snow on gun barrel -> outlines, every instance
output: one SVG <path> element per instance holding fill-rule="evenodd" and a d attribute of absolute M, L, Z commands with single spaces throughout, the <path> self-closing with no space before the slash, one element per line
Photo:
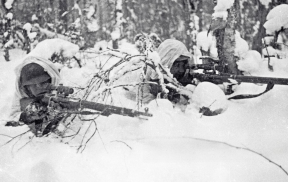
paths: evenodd
<path fill-rule="evenodd" d="M 62 85 L 56 86 L 50 84 L 46 87 L 51 91 L 56 90 L 58 94 L 46 94 L 42 100 L 44 103 L 48 104 L 48 106 L 52 107 L 55 102 L 57 106 L 58 104 L 63 108 L 68 109 L 67 113 L 68 112 L 86 115 L 93 114 L 102 114 L 100 115 L 108 116 L 112 114 L 116 114 L 126 116 L 132 117 L 143 116 L 152 117 L 153 115 L 149 113 L 148 112 L 148 108 L 145 108 L 145 112 L 142 112 L 127 108 L 110 105 L 103 104 L 95 102 L 70 98 L 66 97 L 70 94 L 74 93 L 74 89 L 70 87 L 67 87 Z M 88 111 L 79 111 L 79 109 L 89 109 L 98 111 L 97 113 Z"/>

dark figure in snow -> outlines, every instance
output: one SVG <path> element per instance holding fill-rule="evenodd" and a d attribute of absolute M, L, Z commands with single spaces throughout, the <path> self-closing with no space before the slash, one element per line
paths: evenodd
<path fill-rule="evenodd" d="M 161 59 L 161 64 L 165 67 L 169 69 L 170 69 L 171 74 L 177 79 L 179 83 L 181 83 L 181 79 L 184 75 L 187 67 L 188 65 L 193 64 L 193 59 L 192 55 L 187 49 L 185 45 L 181 42 L 177 40 L 172 39 L 168 39 L 163 42 L 160 45 L 157 50 L 158 53 Z M 161 91 L 162 91 L 160 86 L 156 85 L 150 84 L 145 84 L 143 89 L 144 89 L 143 103 L 147 103 L 156 98 Z M 188 98 L 185 98 L 185 96 L 178 94 L 174 91 L 173 90 L 169 90 L 168 99 L 174 103 L 182 102 L 183 104 L 187 104 L 187 102 Z M 159 77 L 157 73 L 152 69 L 148 68 L 146 76 L 146 81 L 158 82 L 159 81 Z M 162 97 L 164 96 L 159 95 Z"/>
<path fill-rule="evenodd" d="M 59 39 L 48 39 L 39 43 L 24 59 L 19 66 L 15 69 L 16 75 L 15 94 L 11 110 L 10 118 L 14 122 L 8 122 L 5 126 L 17 126 L 23 124 L 27 124 L 36 136 L 41 136 L 53 130 L 64 116 L 62 113 L 51 112 L 45 103 L 42 102 L 43 95 L 51 91 L 47 89 L 49 84 L 56 86 L 60 84 L 61 79 L 59 69 L 53 62 L 48 59 L 58 51 L 65 59 L 71 57 L 79 50 L 78 46 L 67 41 Z"/>
<path fill-rule="evenodd" d="M 21 124 L 25 124 L 29 125 L 32 131 L 37 136 L 42 136 L 43 132 L 47 125 L 51 123 L 52 120 L 61 120 L 63 116 L 58 116 L 53 118 L 49 117 L 47 106 L 43 103 L 41 101 L 44 95 L 49 92 L 48 87 L 49 84 L 58 85 L 60 80 L 60 74 L 58 70 L 51 62 L 44 59 L 32 57 L 28 57 L 16 70 L 17 75 L 16 92 L 12 107 L 12 111 L 11 115 L 20 122 L 8 122 L 5 126 L 16 126 Z M 50 132 L 49 130 L 44 132 Z"/>

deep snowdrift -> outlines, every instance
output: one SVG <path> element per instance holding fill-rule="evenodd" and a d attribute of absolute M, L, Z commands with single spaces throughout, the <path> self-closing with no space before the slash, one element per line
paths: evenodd
<path fill-rule="evenodd" d="M 11 182 L 34 182 L 39 181 L 54 182 L 58 181 L 65 182 L 83 181 L 87 182 L 102 181 L 162 181 L 247 181 L 287 181 L 288 177 L 282 169 L 259 155 L 242 148 L 248 148 L 259 153 L 288 170 L 288 111 L 288 86 L 280 86 L 276 85 L 274 89 L 258 98 L 235 101 L 228 101 L 228 109 L 222 114 L 211 117 L 203 116 L 197 112 L 193 105 L 188 106 L 185 114 L 178 109 L 174 109 L 166 100 L 158 100 L 158 108 L 154 102 L 149 105 L 150 111 L 155 115 L 147 120 L 113 115 L 108 117 L 101 116 L 96 120 L 98 131 L 82 153 L 77 153 L 77 146 L 81 140 L 80 136 L 71 141 L 53 136 L 42 138 L 34 138 L 32 133 L 28 133 L 6 145 L 1 147 L 0 172 L 0 181 Z M 13 70 L 25 54 L 19 50 L 11 50 L 12 62 L 7 62 L 2 58 L 3 52 L 1 52 L 0 65 L 0 110 L 1 108 L 0 144 L 3 144 L 11 138 L 3 135 L 15 136 L 29 129 L 25 126 L 13 128 L 4 126 L 13 94 L 15 77 Z M 257 93 L 265 89 L 265 86 L 259 86 L 252 84 L 241 84 L 237 89 L 235 94 L 246 93 Z M 75 70 L 81 71 L 78 67 L 63 73 L 67 84 L 69 79 L 74 80 L 79 76 L 79 85 L 85 71 L 81 74 Z M 274 73 L 269 73 L 263 68 L 262 74 L 266 76 L 275 76 L 288 77 L 288 73 L 279 66 Z M 123 106 L 133 108 L 133 102 L 122 97 L 119 90 L 117 98 Z M 223 143 L 211 142 L 210 140 L 224 142 L 241 148 L 238 149 Z M 25 145 L 31 138 L 31 142 Z"/>

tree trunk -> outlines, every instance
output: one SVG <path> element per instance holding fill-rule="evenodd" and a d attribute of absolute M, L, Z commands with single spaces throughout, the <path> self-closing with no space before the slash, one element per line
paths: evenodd
<path fill-rule="evenodd" d="M 255 37 L 254 35 L 252 46 L 252 49 L 258 51 L 261 55 L 262 53 L 263 46 L 262 42 L 262 38 L 265 37 L 266 31 L 264 27 L 263 26 L 266 21 L 266 17 L 268 13 L 268 9 L 263 5 L 259 2 L 258 3 L 259 8 L 257 13 L 259 18 L 260 25 L 259 26 L 259 30 Z"/>
<path fill-rule="evenodd" d="M 218 51 L 218 56 L 221 61 L 222 66 L 223 65 L 227 65 L 228 70 L 225 71 L 232 74 L 240 74 L 240 72 L 237 67 L 236 60 L 237 62 L 238 58 L 234 56 L 235 44 L 235 31 L 237 27 L 237 23 L 239 19 L 238 17 L 239 13 L 238 12 L 240 9 L 239 0 L 235 0 L 234 4 L 233 5 L 228 11 L 227 23 L 225 28 L 214 31 L 214 33 L 216 37 L 216 44 Z M 221 70 L 224 71 L 226 70 Z"/>
<path fill-rule="evenodd" d="M 62 14 L 67 11 L 68 11 L 68 5 L 67 0 L 60 0 L 59 3 L 59 9 L 60 7 L 59 16 L 62 21 L 63 19 L 63 25 L 65 30 L 67 30 L 68 26 L 67 24 L 68 22 L 68 16 L 66 16 L 62 17 Z"/>

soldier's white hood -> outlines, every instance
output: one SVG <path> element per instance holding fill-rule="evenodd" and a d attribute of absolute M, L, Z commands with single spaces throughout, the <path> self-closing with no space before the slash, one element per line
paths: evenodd
<path fill-rule="evenodd" d="M 160 45 L 157 50 L 158 53 L 161 59 L 161 63 L 162 65 L 170 70 L 175 60 L 182 55 L 187 57 L 192 58 L 192 54 L 188 51 L 185 45 L 181 42 L 177 40 L 173 39 L 168 39 L 163 42 Z M 158 77 L 157 73 L 153 70 L 152 69 L 148 69 L 147 72 L 147 78 L 150 79 L 157 79 Z"/>
<path fill-rule="evenodd" d="M 31 56 L 27 56 L 20 65 L 16 67 L 15 71 L 16 75 L 16 93 L 20 98 L 27 97 L 29 97 L 23 91 L 20 87 L 20 77 L 22 68 L 26 65 L 31 63 L 35 63 L 38 64 L 43 67 L 46 72 L 48 73 L 51 78 L 51 83 L 54 85 L 59 85 L 60 79 L 60 73 L 55 65 L 51 62 L 45 59 L 39 57 Z"/>

